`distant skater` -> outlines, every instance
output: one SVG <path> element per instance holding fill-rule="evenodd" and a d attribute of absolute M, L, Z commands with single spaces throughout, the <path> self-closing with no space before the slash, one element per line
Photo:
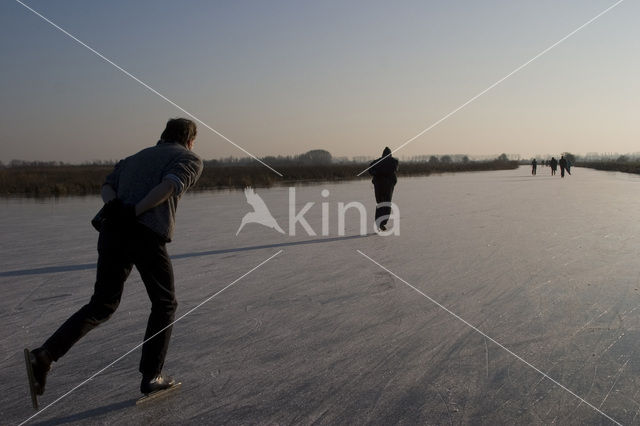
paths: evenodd
<path fill-rule="evenodd" d="M 558 162 L 555 158 L 556 157 L 552 157 L 550 161 L 551 175 L 553 176 L 555 175 L 557 170 Z"/>
<path fill-rule="evenodd" d="M 567 161 L 562 154 L 560 161 L 559 159 L 559 164 L 561 171 L 561 177 L 564 178 L 565 172 L 566 167 L 567 169 Z"/>
<path fill-rule="evenodd" d="M 382 157 L 375 160 L 370 163 L 369 173 L 373 176 L 372 181 L 374 185 L 375 196 L 377 205 L 375 215 L 375 223 L 377 228 L 385 232 L 387 223 L 391 210 L 391 205 L 378 206 L 381 203 L 391 203 L 394 188 L 397 181 L 396 173 L 398 169 L 398 160 L 392 157 L 390 148 L 385 147 L 382 154 Z"/>
<path fill-rule="evenodd" d="M 568 158 L 566 161 L 566 170 L 569 175 L 571 175 L 571 170 L 570 172 L 572 164 L 570 160 Z"/>
<path fill-rule="evenodd" d="M 102 185 L 101 196 L 105 204 L 92 223 L 99 230 L 97 272 L 93 295 L 88 303 L 65 321 L 41 347 L 25 353 L 34 408 L 38 408 L 36 395 L 44 394 L 46 379 L 52 363 L 58 361 L 78 341 L 92 329 L 108 320 L 118 307 L 123 291 L 124 284 L 134 265 L 139 272 L 151 303 L 151 309 L 144 340 L 154 337 L 143 344 L 139 370 L 142 374 L 140 392 L 147 394 L 170 388 L 175 384 L 173 379 L 161 373 L 168 348 L 177 304 L 175 296 L 172 264 L 165 245 L 172 240 L 176 208 L 181 195 L 196 183 L 202 171 L 203 162 L 192 150 L 197 132 L 195 123 L 183 118 L 169 119 L 158 143 L 120 161 Z"/>
<path fill-rule="evenodd" d="M 535 158 L 534 158 L 531 164 L 532 166 L 532 170 L 531 174 L 535 176 L 537 171 L 537 162 Z"/>

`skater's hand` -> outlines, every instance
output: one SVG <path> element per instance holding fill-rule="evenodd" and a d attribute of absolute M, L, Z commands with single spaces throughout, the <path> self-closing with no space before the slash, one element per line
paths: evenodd
<path fill-rule="evenodd" d="M 122 200 L 115 198 L 104 205 L 104 217 L 108 220 L 120 225 L 128 225 L 134 223 L 136 218 L 135 205 L 122 203 Z"/>

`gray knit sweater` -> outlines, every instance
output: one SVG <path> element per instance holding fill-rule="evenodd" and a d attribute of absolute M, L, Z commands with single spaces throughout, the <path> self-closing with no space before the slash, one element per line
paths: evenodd
<path fill-rule="evenodd" d="M 175 224 L 175 214 L 178 202 L 182 194 L 196 183 L 201 174 L 203 167 L 202 160 L 194 153 L 181 144 L 160 140 L 155 146 L 147 148 L 117 163 L 112 173 L 107 176 L 105 183 L 111 186 L 117 193 L 117 197 L 125 203 L 136 204 L 141 200 L 157 185 L 167 178 L 174 186 L 174 192 L 168 200 L 138 216 L 137 221 L 152 230 L 167 242 L 171 241 Z"/>

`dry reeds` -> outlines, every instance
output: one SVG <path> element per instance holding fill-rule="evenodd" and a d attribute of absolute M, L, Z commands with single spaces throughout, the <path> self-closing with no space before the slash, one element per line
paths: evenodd
<path fill-rule="evenodd" d="M 277 169 L 283 174 L 283 179 L 260 164 L 242 165 L 223 165 L 207 162 L 202 175 L 194 190 L 254 187 L 269 187 L 278 185 L 307 182 L 340 181 L 358 179 L 357 174 L 366 168 L 366 164 L 352 163 L 343 164 L 309 165 L 296 164 L 278 165 Z M 0 168 L 0 196 L 23 196 L 42 197 L 98 194 L 106 176 L 114 166 L 96 165 L 73 166 L 69 165 L 57 166 L 23 166 Z M 398 176 L 417 176 L 438 173 L 512 169 L 517 168 L 517 161 L 494 161 L 450 163 L 401 162 Z M 370 178 L 366 172 L 361 178 Z"/>

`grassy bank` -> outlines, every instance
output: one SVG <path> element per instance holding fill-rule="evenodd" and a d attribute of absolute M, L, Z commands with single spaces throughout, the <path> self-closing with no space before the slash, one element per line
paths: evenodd
<path fill-rule="evenodd" d="M 16 195 L 38 197 L 99 194 L 104 179 L 114 166 L 65 166 L 29 166 L 11 167 L 0 169 L 0 195 L 7 196 Z"/>
<path fill-rule="evenodd" d="M 630 173 L 640 174 L 640 161 L 626 161 L 622 162 L 611 160 L 606 160 L 604 161 L 576 162 L 576 166 L 600 170 L 607 171 L 617 171 L 621 172 Z"/>
<path fill-rule="evenodd" d="M 112 170 L 112 166 L 93 165 L 75 166 L 31 166 L 11 167 L 0 169 L 0 196 L 23 196 L 40 197 L 99 194 L 101 186 L 107 174 Z M 195 190 L 253 187 L 268 187 L 277 185 L 307 182 L 338 181 L 360 179 L 356 176 L 364 169 L 366 164 L 343 164 L 319 165 L 284 165 L 277 168 L 285 177 L 281 178 L 260 164 L 243 166 L 206 165 Z M 518 163 L 511 161 L 501 161 L 456 163 L 400 163 L 399 176 L 421 176 L 437 173 L 515 169 Z M 366 172 L 361 178 L 370 178 Z"/>

